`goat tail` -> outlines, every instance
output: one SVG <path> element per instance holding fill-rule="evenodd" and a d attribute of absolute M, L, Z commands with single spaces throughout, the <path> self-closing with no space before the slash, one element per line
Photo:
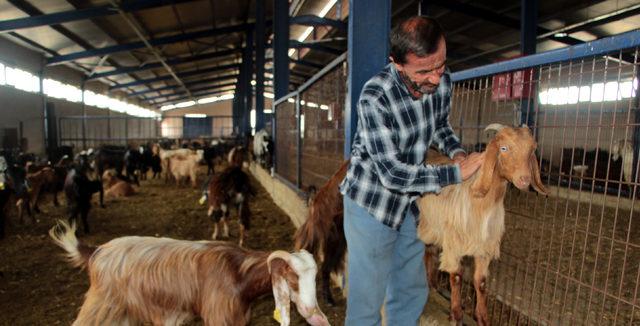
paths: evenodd
<path fill-rule="evenodd" d="M 53 239 L 54 243 L 65 250 L 67 259 L 74 267 L 79 267 L 84 268 L 88 263 L 91 256 L 96 249 L 95 247 L 91 247 L 84 244 L 80 243 L 75 234 L 76 228 L 75 222 L 70 225 L 66 222 L 58 219 L 56 226 L 55 226 L 49 230 L 49 236 Z"/>

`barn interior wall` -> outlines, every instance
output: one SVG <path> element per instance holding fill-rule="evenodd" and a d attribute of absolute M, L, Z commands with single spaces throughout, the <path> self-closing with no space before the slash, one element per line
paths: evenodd
<path fill-rule="evenodd" d="M 80 119 L 64 119 L 70 117 L 77 117 L 85 114 L 89 117 L 104 116 L 105 118 L 88 119 L 86 126 L 86 138 L 107 138 L 109 128 L 111 136 L 126 135 L 131 138 L 142 137 L 155 137 L 157 128 L 154 120 L 149 119 L 131 118 L 132 123 L 126 123 L 117 117 L 125 117 L 125 114 L 91 106 L 85 106 L 84 111 L 82 103 L 76 103 L 60 99 L 47 98 L 47 102 L 54 103 L 55 113 L 59 139 L 69 139 L 59 144 L 72 145 L 79 150 L 85 145 L 89 147 L 95 144 L 91 142 L 85 144 L 78 140 L 82 135 L 82 123 Z M 44 116 L 43 101 L 40 93 L 31 93 L 16 89 L 10 86 L 0 86 L 0 98 L 4 104 L 0 110 L 0 128 L 14 128 L 18 130 L 22 122 L 23 150 L 41 155 L 45 153 L 44 142 Z M 42 68 L 43 59 L 42 54 L 28 49 L 5 38 L 0 37 L 0 62 L 7 66 L 21 69 L 37 75 Z M 62 65 L 47 67 L 44 71 L 44 77 L 53 79 L 80 88 L 84 75 L 81 71 Z M 91 81 L 86 83 L 85 89 L 98 93 L 106 94 L 109 85 L 96 81 Z M 124 93 L 115 91 L 108 95 L 133 103 L 137 103 L 129 98 L 124 97 Z M 107 115 L 114 119 L 108 122 Z"/>

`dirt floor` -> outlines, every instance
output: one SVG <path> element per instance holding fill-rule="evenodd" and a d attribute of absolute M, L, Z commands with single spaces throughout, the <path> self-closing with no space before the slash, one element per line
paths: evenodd
<path fill-rule="evenodd" d="M 56 219 L 65 217 L 64 199 L 62 207 L 54 207 L 48 195 L 41 206 L 45 213 L 36 215 L 36 224 L 27 218 L 23 226 L 17 221 L 15 209 L 8 207 L 9 215 L 8 236 L 0 242 L 0 325 L 68 325 L 72 323 L 83 300 L 84 294 L 89 287 L 86 272 L 71 267 L 62 259 L 62 250 L 54 245 L 48 237 L 47 232 L 54 224 Z M 101 244 L 117 237 L 129 235 L 151 236 L 193 240 L 210 239 L 212 224 L 206 216 L 205 207 L 197 204 L 201 191 L 190 188 L 166 185 L 160 180 L 143 181 L 135 196 L 125 199 L 106 199 L 106 209 L 95 206 L 90 213 L 91 236 L 81 236 L 81 241 L 93 244 Z M 253 179 L 258 195 L 251 203 L 252 227 L 245 243 L 247 247 L 261 250 L 292 249 L 292 236 L 295 230 L 287 215 L 276 206 L 262 187 Z M 251 325 L 278 325 L 272 317 L 274 306 L 272 296 L 268 295 L 255 302 L 252 311 Z M 321 302 L 321 308 L 333 325 L 343 325 L 345 305 L 337 291 L 333 296 L 339 300 L 337 307 L 328 307 Z M 292 315 L 292 325 L 307 325 L 295 311 Z M 238 228 L 236 223 L 231 223 L 231 241 L 237 241 Z M 197 319 L 192 325 L 202 324 Z"/>

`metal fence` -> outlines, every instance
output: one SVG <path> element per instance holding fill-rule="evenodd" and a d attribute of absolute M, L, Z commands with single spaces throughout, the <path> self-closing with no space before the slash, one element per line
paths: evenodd
<path fill-rule="evenodd" d="M 337 171 L 343 159 L 344 133 L 344 107 L 346 91 L 346 55 L 343 54 L 324 68 L 297 90 L 280 99 L 274 103 L 276 143 L 276 173 L 284 179 L 299 189 L 306 189 L 310 186 L 320 187 Z"/>
<path fill-rule="evenodd" d="M 640 128 L 638 109 L 638 51 L 637 44 L 640 34 L 636 32 L 570 48 L 510 61 L 454 75 L 451 122 L 468 150 L 482 148 L 488 139 L 482 130 L 489 123 L 497 122 L 513 125 L 528 123 L 536 136 L 543 180 L 552 192 L 547 198 L 511 188 L 506 197 L 506 229 L 501 248 L 501 258 L 492 263 L 489 284 L 491 322 L 500 325 L 576 325 L 640 325 L 640 307 L 637 299 L 638 281 L 640 277 L 640 230 L 637 226 L 636 175 Z M 468 314 L 473 314 L 475 292 L 469 278 L 463 291 Z M 447 292 L 448 278 L 442 276 L 440 285 L 442 292 Z M 624 145 L 619 159 L 614 154 L 616 143 Z"/>
<path fill-rule="evenodd" d="M 491 264 L 488 283 L 490 319 L 494 325 L 640 325 L 640 306 L 638 300 L 638 286 L 640 279 L 640 230 L 638 226 L 637 175 L 640 147 L 640 120 L 638 82 L 640 30 L 584 44 L 451 74 L 454 83 L 450 121 L 468 152 L 482 150 L 491 135 L 484 134 L 483 127 L 495 122 L 516 126 L 526 123 L 537 138 L 541 173 L 551 195 L 544 197 L 510 187 L 506 196 L 506 229 L 501 248 L 501 258 Z M 346 78 L 344 58 L 339 58 L 298 90 L 274 102 L 277 158 L 275 172 L 299 190 L 310 184 L 320 185 L 335 172 L 342 158 L 342 145 L 344 140 L 343 111 Z M 463 291 L 465 312 L 472 316 L 475 296 L 470 273 L 466 273 Z M 441 275 L 438 291 L 448 296 L 448 277 Z M 468 272 L 473 270 L 471 260 L 464 260 Z"/>
<path fill-rule="evenodd" d="M 152 118 L 145 118 L 126 116 L 70 116 L 58 118 L 58 138 L 61 145 L 66 145 L 81 149 L 97 147 L 103 144 L 122 145 L 135 145 L 150 141 L 154 141 L 160 138 L 172 139 L 179 143 L 183 140 L 191 140 L 229 137 L 233 130 L 231 117 L 225 116 L 209 116 L 200 118 L 172 117 L 165 117 L 160 120 Z"/>

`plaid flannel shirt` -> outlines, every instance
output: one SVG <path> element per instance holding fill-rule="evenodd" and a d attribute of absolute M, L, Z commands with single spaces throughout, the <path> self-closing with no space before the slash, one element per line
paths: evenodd
<path fill-rule="evenodd" d="M 358 118 L 356 134 L 352 146 L 349 167 L 345 178 L 340 185 L 340 191 L 366 209 L 380 222 L 394 229 L 399 230 L 408 209 L 412 209 L 417 221 L 419 211 L 414 203 L 421 193 L 439 193 L 444 186 L 462 181 L 458 165 L 432 166 L 424 164 L 425 155 L 432 142 L 436 144 L 440 151 L 452 158 L 457 152 L 464 152 L 449 123 L 451 92 L 451 82 L 448 69 L 443 75 L 438 89 L 434 94 L 424 95 L 419 99 L 414 99 L 401 79 L 394 65 L 390 62 L 382 71 L 372 78 L 364 85 L 357 107 Z"/>

